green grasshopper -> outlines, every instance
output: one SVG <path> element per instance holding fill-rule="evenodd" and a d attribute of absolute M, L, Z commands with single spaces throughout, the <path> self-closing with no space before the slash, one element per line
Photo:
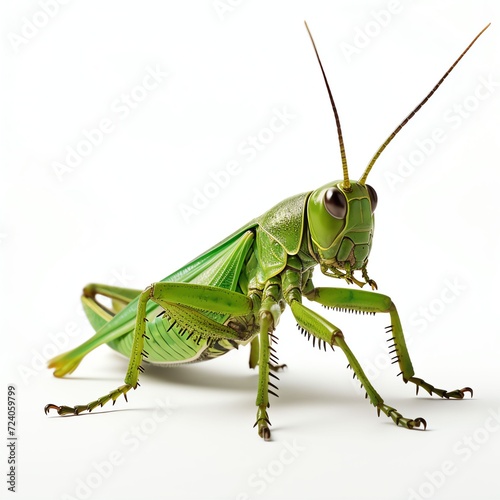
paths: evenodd
<path fill-rule="evenodd" d="M 335 117 L 344 179 L 329 183 L 314 191 L 296 195 L 284 200 L 172 274 L 142 291 L 96 284 L 85 286 L 82 299 L 84 309 L 96 334 L 79 346 L 50 360 L 49 366 L 58 378 L 72 373 L 87 354 L 104 343 L 129 358 L 124 384 L 90 403 L 71 407 L 47 404 L 45 414 L 54 409 L 60 415 L 77 415 L 116 400 L 138 386 L 142 362 L 168 366 L 202 361 L 216 358 L 239 346 L 250 344 L 250 368 L 259 368 L 256 425 L 261 438 L 270 439 L 269 394 L 276 396 L 275 371 L 280 369 L 273 344 L 278 340 L 274 332 L 285 307 L 289 306 L 301 332 L 326 349 L 326 345 L 340 348 L 373 405 L 400 426 L 411 429 L 428 426 L 423 418 L 407 419 L 384 401 L 371 384 L 348 345 L 341 330 L 302 302 L 303 297 L 327 307 L 343 311 L 366 313 L 389 313 L 391 321 L 389 331 L 394 362 L 399 364 L 403 381 L 415 384 L 417 393 L 420 387 L 443 398 L 463 398 L 466 392 L 473 393 L 471 387 L 450 391 L 439 389 L 415 376 L 397 310 L 390 297 L 376 292 L 347 288 L 315 287 L 312 280 L 313 269 L 318 265 L 323 274 L 362 287 L 367 284 L 375 291 L 378 285 L 368 276 L 367 265 L 372 242 L 377 194 L 365 181 L 379 156 L 396 135 L 431 97 L 460 60 L 489 25 L 479 33 L 429 93 L 389 136 L 375 154 L 358 181 L 350 180 L 339 117 L 315 43 L 306 25 L 323 76 Z M 98 295 L 112 299 L 110 308 L 99 302 Z"/>

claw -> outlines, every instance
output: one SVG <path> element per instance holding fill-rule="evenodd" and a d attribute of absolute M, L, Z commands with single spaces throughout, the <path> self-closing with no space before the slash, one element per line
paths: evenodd
<path fill-rule="evenodd" d="M 442 396 L 448 399 L 451 397 L 452 398 L 459 399 L 463 399 L 465 395 L 466 392 L 470 392 L 472 398 L 473 396 L 473 390 L 469 387 L 465 387 L 465 388 L 446 393 Z"/>
<path fill-rule="evenodd" d="M 75 415 L 76 413 L 76 409 L 71 407 L 65 406 L 58 406 L 53 404 L 49 404 L 45 406 L 44 410 L 46 415 L 48 414 L 51 409 L 53 409 L 57 411 L 58 415 L 62 416 L 69 415 Z"/>
<path fill-rule="evenodd" d="M 426 430 L 427 424 L 424 418 L 418 417 L 412 421 L 413 423 L 413 427 L 411 428 L 420 427 L 420 424 L 422 424 L 424 428 L 424 430 Z"/>
<path fill-rule="evenodd" d="M 267 426 L 262 428 L 261 428 L 259 432 L 260 437 L 264 439 L 265 441 L 269 441 L 271 436 L 270 430 Z"/>
<path fill-rule="evenodd" d="M 469 392 L 471 396 L 472 399 L 473 395 L 473 389 L 469 387 L 466 387 L 460 390 L 460 391 L 465 397 L 465 392 Z"/>
<path fill-rule="evenodd" d="M 255 423 L 253 427 L 254 427 L 258 426 L 258 435 L 262 438 L 267 441 L 269 441 L 271 437 L 271 433 L 268 424 L 270 427 L 271 423 L 267 417 L 263 419 L 258 419 Z"/>
<path fill-rule="evenodd" d="M 47 404 L 44 409 L 45 414 L 47 415 L 50 411 L 52 409 L 56 410 L 58 413 L 61 409 L 61 407 L 53 404 Z"/>

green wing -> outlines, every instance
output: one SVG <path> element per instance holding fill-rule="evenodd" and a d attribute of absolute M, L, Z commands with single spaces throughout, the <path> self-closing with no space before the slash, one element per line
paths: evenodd
<path fill-rule="evenodd" d="M 194 283 L 203 284 L 226 288 L 234 291 L 238 285 L 238 281 L 244 261 L 253 243 L 255 235 L 252 229 L 256 225 L 252 222 L 167 277 L 161 281 Z M 90 306 L 84 302 L 84 308 L 87 315 L 96 332 L 92 337 L 74 349 L 52 359 L 49 366 L 55 368 L 54 375 L 63 376 L 74 371 L 83 358 L 91 351 L 103 344 L 107 344 L 114 349 L 126 355 L 130 350 L 136 318 L 138 296 L 141 292 L 135 291 L 137 295 L 117 314 L 110 318 L 109 311 L 100 308 L 95 304 Z M 158 304 L 150 301 L 147 306 L 148 327 L 165 329 L 165 322 L 157 317 L 163 310 Z M 199 345 L 194 346 L 194 341 L 183 341 L 184 353 L 179 353 L 178 357 L 188 357 L 191 353 L 200 349 Z M 224 321 L 224 317 L 219 317 L 218 321 Z"/>
<path fill-rule="evenodd" d="M 164 282 L 178 282 L 204 284 L 236 291 L 242 268 L 250 252 L 255 250 L 258 256 L 261 277 L 263 282 L 282 271 L 286 264 L 288 254 L 293 255 L 299 251 L 305 220 L 305 206 L 309 192 L 283 201 L 261 216 L 251 221 L 214 246 L 162 280 Z M 85 310 L 90 321 L 96 330 L 94 336 L 76 348 L 51 360 L 52 366 L 56 368 L 55 375 L 62 376 L 73 371 L 87 353 L 105 343 L 125 354 L 130 350 L 135 324 L 139 291 L 133 291 L 137 296 L 113 317 L 109 318 L 109 312 L 96 306 L 92 307 L 84 303 Z M 150 328 L 169 328 L 165 321 L 157 317 L 163 310 L 158 304 L 149 301 L 146 313 Z M 187 340 L 183 340 L 182 344 L 189 352 L 201 349 L 199 345 L 188 346 Z M 220 322 L 225 321 L 226 317 L 207 313 Z M 160 331 L 156 338 L 161 339 L 163 336 Z"/>

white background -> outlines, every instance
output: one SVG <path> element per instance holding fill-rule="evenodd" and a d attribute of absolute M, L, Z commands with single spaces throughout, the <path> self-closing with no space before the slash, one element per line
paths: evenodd
<path fill-rule="evenodd" d="M 18 396 L 18 499 L 34 498 L 313 499 L 499 498 L 500 422 L 498 296 L 499 86 L 500 9 L 495 1 L 406 1 L 386 23 L 388 1 L 222 1 L 228 10 L 218 12 L 211 0 L 180 2 L 84 1 L 58 4 L 45 26 L 25 28 L 30 21 L 45 24 L 40 1 L 9 2 L 1 14 L 2 217 L 0 222 L 2 275 L 3 389 L 14 383 Z M 391 296 L 400 310 L 417 376 L 450 390 L 468 385 L 476 389 L 472 400 L 440 401 L 401 383 L 396 366 L 389 366 L 384 330 L 389 318 L 327 314 L 340 328 L 385 401 L 409 417 L 426 417 L 428 431 L 406 431 L 375 412 L 352 381 L 342 352 L 318 352 L 299 335 L 288 310 L 278 328 L 280 359 L 290 367 L 281 375 L 280 398 L 271 403 L 273 442 L 262 442 L 253 428 L 257 373 L 247 370 L 247 348 L 210 363 L 172 370 L 146 369 L 141 388 L 124 401 L 88 416 L 61 418 L 43 415 L 43 405 L 87 403 L 122 383 L 127 363 L 105 346 L 92 353 L 69 379 L 55 379 L 43 365 L 47 357 L 81 343 L 93 333 L 78 304 L 82 286 L 91 281 L 141 288 L 165 276 L 286 196 L 309 190 L 341 176 L 334 122 L 322 79 L 302 20 L 306 19 L 313 32 L 339 108 L 352 178 L 358 178 L 377 147 L 436 82 L 479 30 L 491 20 L 491 26 L 427 105 L 386 150 L 368 178 L 379 194 L 376 231 L 369 269 L 381 292 Z M 221 171 L 233 160 L 240 170 L 199 213 L 185 220 L 180 209 L 211 181 L 209 173 Z M 114 126 L 75 168 L 58 176 L 53 166 L 107 118 Z M 237 147 L 267 127 L 275 109 L 286 110 L 295 117 L 250 161 Z M 424 159 L 395 186 L 387 178 L 408 157 Z M 155 88 L 145 93 L 138 89 L 150 67 L 169 74 Z M 427 141 L 438 128 L 446 138 L 423 158 L 416 141 Z M 116 108 L 124 93 L 141 97 L 128 111 Z M 169 414 L 157 409 L 158 401 L 169 402 Z M 467 117 L 457 119 L 457 106 L 465 106 Z M 339 285 L 317 275 L 316 283 Z M 371 33 L 362 46 L 362 30 Z M 103 463 L 116 458 L 112 470 Z"/>

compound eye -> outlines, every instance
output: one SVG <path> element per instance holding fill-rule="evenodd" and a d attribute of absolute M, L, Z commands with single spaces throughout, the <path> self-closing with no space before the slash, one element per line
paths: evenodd
<path fill-rule="evenodd" d="M 343 193 L 336 187 L 330 188 L 326 191 L 324 199 L 324 204 L 326 209 L 331 216 L 337 219 L 342 219 L 346 216 L 347 210 L 347 202 L 345 197 Z"/>
<path fill-rule="evenodd" d="M 370 185 L 366 185 L 366 186 L 369 196 L 371 204 L 371 212 L 373 213 L 375 210 L 377 206 L 378 201 L 378 197 L 376 191 Z"/>

